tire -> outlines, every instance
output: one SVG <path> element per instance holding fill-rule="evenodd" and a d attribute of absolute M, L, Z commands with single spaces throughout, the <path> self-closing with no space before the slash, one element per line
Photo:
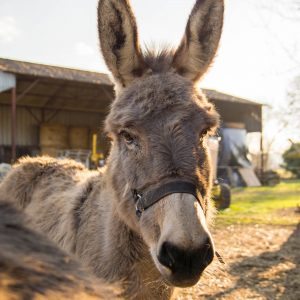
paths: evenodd
<path fill-rule="evenodd" d="M 231 199 L 231 190 L 229 185 L 227 184 L 222 183 L 221 185 L 220 183 L 220 190 L 221 188 L 219 199 L 219 209 L 222 210 L 223 210 L 230 207 Z"/>

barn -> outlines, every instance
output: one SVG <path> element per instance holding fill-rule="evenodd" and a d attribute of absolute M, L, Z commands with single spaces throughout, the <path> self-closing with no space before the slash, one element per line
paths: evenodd
<path fill-rule="evenodd" d="M 45 146 L 42 142 L 41 129 L 48 124 L 54 124 L 64 126 L 55 128 L 59 135 L 63 131 L 59 128 L 85 128 L 88 142 L 84 147 L 91 150 L 91 137 L 94 132 L 100 132 L 98 146 L 105 156 L 108 150 L 108 144 L 105 138 L 101 133 L 101 127 L 110 103 L 114 99 L 113 85 L 106 74 L 27 62 L 0 58 L 0 162 L 11 162 L 24 155 L 38 155 Z M 205 94 L 215 105 L 221 116 L 222 122 L 223 135 L 238 136 L 242 144 L 247 133 L 262 131 L 262 105 L 252 101 L 212 90 L 204 89 Z M 239 159 L 232 160 L 233 153 L 228 153 L 230 146 L 221 144 L 224 153 L 219 160 L 220 169 L 226 169 L 231 164 L 240 164 Z M 72 148 L 70 144 L 66 143 L 63 147 Z M 237 132 L 242 130 L 243 134 L 237 134 Z"/>

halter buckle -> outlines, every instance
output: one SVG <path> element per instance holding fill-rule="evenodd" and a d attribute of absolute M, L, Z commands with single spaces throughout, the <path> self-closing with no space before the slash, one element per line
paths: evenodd
<path fill-rule="evenodd" d="M 142 201 L 143 197 L 142 199 L 142 194 L 138 193 L 137 189 L 132 192 L 134 193 L 135 205 L 136 214 L 138 218 L 140 218 L 143 211 L 144 211 L 144 207 Z"/>

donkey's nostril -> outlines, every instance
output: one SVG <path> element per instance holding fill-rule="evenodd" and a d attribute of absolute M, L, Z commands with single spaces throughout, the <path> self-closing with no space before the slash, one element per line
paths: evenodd
<path fill-rule="evenodd" d="M 164 242 L 161 247 L 160 252 L 158 258 L 159 262 L 166 267 L 167 267 L 172 270 L 174 268 L 175 264 L 175 259 L 174 254 L 175 254 L 173 250 L 172 251 L 173 246 L 169 243 L 168 242 Z"/>
<path fill-rule="evenodd" d="M 211 241 L 208 239 L 207 243 L 205 244 L 203 248 L 204 248 L 203 251 L 204 252 L 203 259 L 203 263 L 206 267 L 207 266 L 212 262 L 214 255 L 214 251 Z"/>

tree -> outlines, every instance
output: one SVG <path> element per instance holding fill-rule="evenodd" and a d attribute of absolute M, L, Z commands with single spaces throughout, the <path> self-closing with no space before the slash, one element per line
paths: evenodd
<path fill-rule="evenodd" d="M 284 152 L 283 157 L 285 165 L 284 163 L 284 165 L 285 169 L 291 172 L 298 178 L 300 178 L 300 143 L 292 143 L 289 149 Z"/>
<path fill-rule="evenodd" d="M 264 149 L 264 165 L 268 166 L 270 162 L 270 153 L 275 151 L 279 149 L 278 153 L 277 151 L 278 160 L 281 155 L 283 148 L 288 147 L 288 139 L 300 140 L 300 76 L 297 76 L 292 82 L 288 88 L 286 99 L 287 100 L 283 102 L 278 106 L 273 107 L 271 106 L 266 108 L 264 113 L 266 122 L 264 122 L 267 130 L 273 127 L 276 127 L 276 130 L 270 130 L 269 132 L 265 132 Z"/>
<path fill-rule="evenodd" d="M 282 149 L 288 145 L 287 139 L 289 138 L 300 139 L 299 133 L 300 131 L 300 76 L 298 75 L 292 80 L 290 85 L 287 90 L 286 100 L 276 107 L 266 107 L 264 117 L 265 121 L 266 129 L 270 129 L 265 139 L 264 148 L 265 156 L 265 165 L 268 165 L 268 163 L 270 152 L 277 151 L 280 147 Z M 269 20 L 266 15 L 259 12 L 267 11 L 275 15 L 284 22 L 292 23 L 295 27 L 300 27 L 300 0 L 272 1 L 274 0 L 263 0 L 258 2 L 258 14 L 265 28 L 268 32 L 270 36 L 282 50 L 291 63 L 292 68 L 288 68 L 299 74 L 300 70 L 300 63 L 299 56 L 300 42 L 299 35 L 294 37 L 293 39 L 288 39 L 283 36 L 280 36 L 269 24 Z M 291 72 L 291 79 L 296 75 Z M 285 137 L 285 142 L 283 147 L 283 137 Z"/>

